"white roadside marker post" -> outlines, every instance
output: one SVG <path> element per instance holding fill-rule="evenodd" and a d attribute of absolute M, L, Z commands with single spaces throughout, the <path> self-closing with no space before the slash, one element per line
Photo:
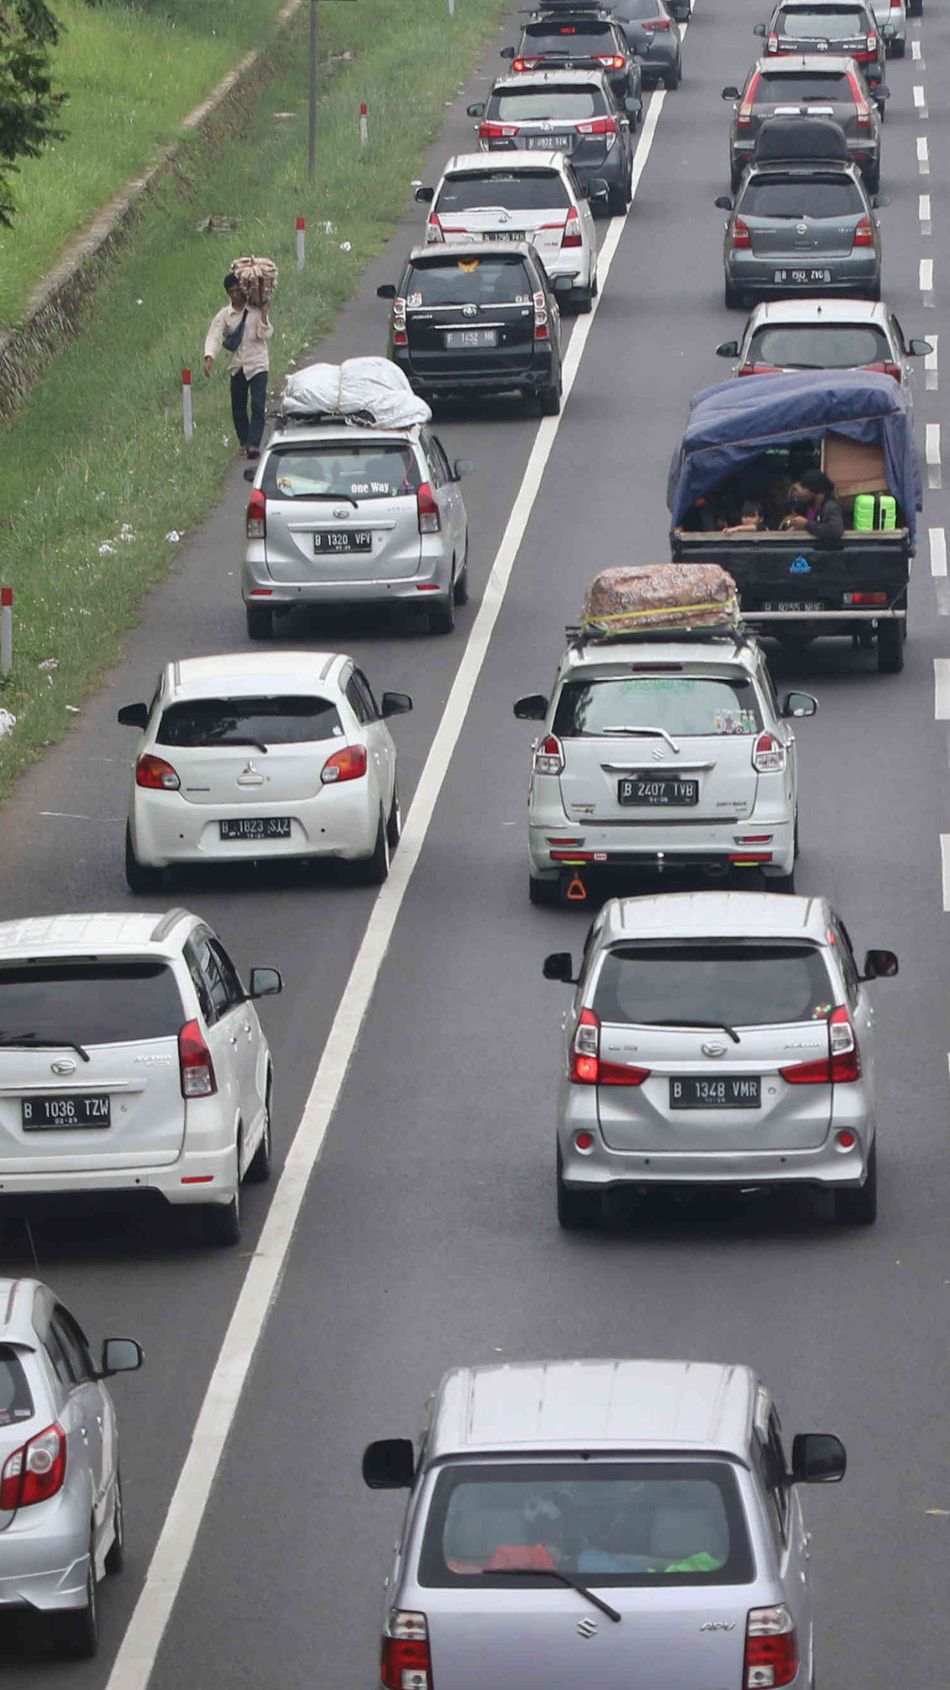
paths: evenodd
<path fill-rule="evenodd" d="M 305 231 L 305 217 L 298 215 L 296 219 L 295 233 L 296 255 L 296 266 L 299 273 L 305 269 L 306 256 L 305 243 L 306 238 Z"/>
<path fill-rule="evenodd" d="M 184 438 L 190 442 L 193 438 L 194 428 L 193 421 L 191 373 L 190 369 L 182 369 L 182 406 Z"/>
<path fill-rule="evenodd" d="M 13 655 L 13 589 L 9 587 L 0 587 L 0 674 L 9 675 L 12 669 Z"/>
<path fill-rule="evenodd" d="M 359 109 L 359 127 L 360 143 L 361 147 L 365 147 L 368 142 L 368 107 L 366 102 L 361 102 Z"/>

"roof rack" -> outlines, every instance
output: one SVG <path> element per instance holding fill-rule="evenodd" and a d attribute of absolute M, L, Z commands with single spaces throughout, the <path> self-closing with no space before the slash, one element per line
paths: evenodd
<path fill-rule="evenodd" d="M 577 624 L 566 625 L 565 633 L 570 649 L 580 652 L 589 645 L 606 646 L 621 644 L 648 644 L 681 643 L 685 641 L 706 643 L 729 642 L 735 652 L 749 647 L 754 641 L 754 637 L 741 622 L 735 626 L 707 625 L 654 628 L 621 632 L 608 630 L 593 622 L 587 625 Z"/>
<path fill-rule="evenodd" d="M 314 411 L 286 412 L 279 409 L 267 413 L 268 417 L 273 419 L 278 427 L 295 426 L 339 425 L 375 428 L 380 426 L 371 412 L 365 411 L 343 414 L 338 411 Z"/>

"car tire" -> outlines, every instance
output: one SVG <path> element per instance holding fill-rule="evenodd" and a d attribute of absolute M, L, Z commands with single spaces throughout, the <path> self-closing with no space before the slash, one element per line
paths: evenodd
<path fill-rule="evenodd" d="M 735 195 L 739 187 L 743 172 L 741 166 L 738 170 L 734 167 L 730 165 L 730 188 L 733 195 Z"/>
<path fill-rule="evenodd" d="M 678 65 L 665 74 L 664 79 L 664 85 L 667 91 L 675 91 L 679 87 L 682 75 L 681 71 L 681 67 Z"/>
<path fill-rule="evenodd" d="M 265 1183 L 269 1180 L 272 1169 L 271 1083 L 269 1076 L 265 1099 L 265 1119 L 264 1130 L 253 1157 L 246 1170 L 245 1179 L 251 1183 Z"/>
<path fill-rule="evenodd" d="M 795 869 L 794 864 L 787 874 L 778 875 L 765 878 L 764 883 L 765 890 L 772 893 L 780 894 L 795 895 Z"/>
<path fill-rule="evenodd" d="M 876 100 L 875 104 L 876 104 L 881 124 L 883 125 L 886 119 L 886 102 L 882 101 L 878 102 Z"/>
<path fill-rule="evenodd" d="M 875 171 L 867 173 L 864 178 L 867 191 L 869 195 L 875 195 L 880 191 L 881 181 L 880 164 Z"/>
<path fill-rule="evenodd" d="M 447 597 L 430 604 L 428 612 L 430 633 L 438 635 L 450 635 L 455 629 L 455 608 L 454 581 Z"/>
<path fill-rule="evenodd" d="M 560 1227 L 567 1231 L 587 1230 L 600 1223 L 602 1212 L 601 1192 L 576 1191 L 566 1186 L 562 1176 L 562 1158 L 558 1148 L 557 1165 L 557 1216 Z"/>
<path fill-rule="evenodd" d="M 124 1512 L 121 1481 L 121 1473 L 117 1470 L 115 1488 L 115 1501 L 113 1519 L 114 1538 L 109 1550 L 106 1555 L 104 1565 L 105 1574 L 109 1576 L 117 1574 L 122 1571 L 125 1559 L 124 1546 Z"/>
<path fill-rule="evenodd" d="M 269 606 L 253 605 L 245 605 L 247 638 L 257 641 L 268 641 L 273 639 L 275 634 L 275 620 L 273 611 Z"/>
<path fill-rule="evenodd" d="M 390 862 L 390 852 L 386 824 L 381 811 L 380 813 L 374 850 L 369 857 L 357 860 L 352 866 L 355 878 L 359 884 L 382 885 L 388 877 Z"/>
<path fill-rule="evenodd" d="M 466 549 L 465 560 L 461 569 L 454 578 L 452 593 L 454 604 L 457 608 L 468 603 L 469 595 L 468 553 Z"/>
<path fill-rule="evenodd" d="M 881 285 L 880 280 L 875 284 L 869 286 L 861 291 L 860 297 L 875 303 L 880 302 L 881 298 Z"/>
<path fill-rule="evenodd" d="M 727 281 L 724 287 L 724 300 L 725 308 L 729 310 L 738 310 L 744 308 L 744 296 L 741 290 L 736 288 Z"/>
<path fill-rule="evenodd" d="M 222 1247 L 232 1247 L 238 1243 L 241 1235 L 241 1200 L 240 1145 L 239 1139 L 237 1156 L 236 1181 L 234 1195 L 228 1204 L 204 1205 L 202 1212 L 203 1234 L 208 1243 Z"/>
<path fill-rule="evenodd" d="M 608 212 L 611 217 L 625 216 L 629 202 L 629 195 L 626 182 L 618 186 L 611 186 L 608 195 Z"/>
<path fill-rule="evenodd" d="M 562 393 L 562 384 L 560 374 L 557 383 L 553 386 L 542 390 L 538 396 L 539 413 L 542 417 L 559 415 L 561 409 Z"/>
<path fill-rule="evenodd" d="M 878 1218 L 876 1139 L 872 1144 L 868 1158 L 867 1175 L 864 1184 L 857 1188 L 837 1190 L 834 1195 L 834 1213 L 836 1221 L 849 1225 L 870 1225 Z"/>
<path fill-rule="evenodd" d="M 164 876 L 163 870 L 142 865 L 135 856 L 130 827 L 127 822 L 125 836 L 125 877 L 128 888 L 135 895 L 145 896 L 156 893 L 161 889 Z"/>
<path fill-rule="evenodd" d="M 904 667 L 904 640 L 900 620 L 889 620 L 880 625 L 877 635 L 877 668 L 879 673 L 899 673 Z"/>
<path fill-rule="evenodd" d="M 918 17 L 922 16 L 923 8 L 923 0 L 907 0 L 907 15 L 913 17 Z"/>
<path fill-rule="evenodd" d="M 799 821 L 798 811 L 796 811 L 794 822 L 794 831 L 793 835 L 794 843 L 794 861 L 797 862 L 800 855 L 800 844 Z"/>
<path fill-rule="evenodd" d="M 906 41 L 895 41 L 892 46 L 891 52 L 894 59 L 904 59 L 906 52 Z"/>
<path fill-rule="evenodd" d="M 397 847 L 402 831 L 402 816 L 398 790 L 398 783 L 394 787 L 393 797 L 386 825 L 386 831 L 390 854 Z"/>
<path fill-rule="evenodd" d="M 95 1564 L 95 1543 L 93 1534 L 90 1539 L 86 1605 L 79 1609 L 62 1610 L 55 1616 L 57 1638 L 62 1652 L 74 1659 L 91 1659 L 97 1654 L 99 1642 L 98 1613 Z"/>
<path fill-rule="evenodd" d="M 578 315 L 586 315 L 592 312 L 593 296 L 589 288 L 575 290 L 572 301 L 574 312 Z"/>
<path fill-rule="evenodd" d="M 532 875 L 529 870 L 529 900 L 532 905 L 549 907 L 558 904 L 560 897 L 560 889 L 559 876 L 545 877 Z"/>

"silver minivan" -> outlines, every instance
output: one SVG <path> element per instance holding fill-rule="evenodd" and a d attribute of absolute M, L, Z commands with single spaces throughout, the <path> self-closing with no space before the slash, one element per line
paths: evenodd
<path fill-rule="evenodd" d="M 608 1359 L 478 1366 L 449 1371 L 431 1400 L 420 1440 L 389 1439 L 370 1445 L 363 1458 L 363 1479 L 372 1488 L 409 1488 L 410 1495 L 386 1595 L 380 1682 L 388 1690 L 672 1690 L 773 1687 L 814 1690 L 812 1566 L 797 1485 L 841 1480 L 846 1466 L 844 1447 L 831 1433 L 799 1434 L 788 1458 L 777 1412 L 766 1388 L 747 1367 L 694 1362 Z"/>
<path fill-rule="evenodd" d="M 288 420 L 270 439 L 260 461 L 246 513 L 247 545 L 241 577 L 249 638 L 272 639 L 278 615 L 298 605 L 358 605 L 394 601 L 424 605 L 433 632 L 450 633 L 455 625 L 455 608 L 468 598 L 468 521 L 458 481 L 474 466 L 466 459 L 450 463 L 438 438 L 423 424 L 404 429 L 355 426 L 352 422 L 292 425 Z"/>

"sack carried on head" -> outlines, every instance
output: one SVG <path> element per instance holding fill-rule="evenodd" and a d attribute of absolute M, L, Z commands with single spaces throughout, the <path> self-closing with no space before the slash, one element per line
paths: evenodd
<path fill-rule="evenodd" d="M 231 264 L 231 269 L 238 279 L 250 305 L 257 307 L 268 305 L 276 290 L 278 274 L 277 265 L 269 258 L 250 255 L 238 258 Z"/>

